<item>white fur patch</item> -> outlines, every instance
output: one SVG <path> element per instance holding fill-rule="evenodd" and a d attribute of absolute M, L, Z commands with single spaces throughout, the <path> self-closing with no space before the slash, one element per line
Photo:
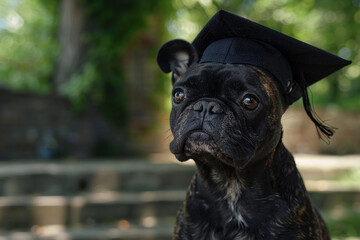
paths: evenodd
<path fill-rule="evenodd" d="M 231 210 L 236 221 L 238 222 L 239 226 L 249 227 L 248 226 L 246 222 L 240 212 L 241 211 L 237 211 L 235 205 L 234 207 L 234 202 L 228 201 L 228 202 L 230 209 Z"/>
<path fill-rule="evenodd" d="M 247 223 L 246 222 L 240 212 L 237 208 L 237 204 L 239 196 L 241 193 L 241 183 L 237 178 L 231 179 L 230 179 L 217 171 L 213 169 L 212 168 L 211 175 L 213 180 L 217 183 L 220 188 L 225 189 L 227 190 L 223 199 L 220 200 L 226 200 L 229 207 L 229 208 L 232 213 L 232 215 L 231 219 L 228 219 L 228 223 L 234 219 L 238 224 L 240 226 L 248 227 Z"/>

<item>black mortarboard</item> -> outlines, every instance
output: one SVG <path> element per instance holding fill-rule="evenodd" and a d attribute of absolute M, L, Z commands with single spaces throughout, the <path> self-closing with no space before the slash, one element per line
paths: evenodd
<path fill-rule="evenodd" d="M 347 65 L 351 62 L 315 47 L 300 41 L 274 30 L 244 18 L 222 10 L 220 10 L 211 18 L 193 41 L 192 45 L 196 50 L 198 57 L 200 63 L 207 62 L 234 63 L 253 65 L 265 69 L 273 75 L 282 89 L 286 103 L 290 105 L 302 96 L 303 98 L 304 107 L 308 115 L 320 131 L 329 137 L 333 135 L 333 129 L 325 125 L 316 115 L 312 110 L 309 100 L 307 91 L 307 87 Z M 159 65 L 166 73 L 168 66 L 163 62 L 158 60 Z M 174 42 L 169 42 L 163 49 L 175 44 Z M 165 52 L 165 49 L 158 52 Z"/>
<path fill-rule="evenodd" d="M 315 47 L 295 39 L 279 32 L 223 10 L 219 10 L 207 23 L 192 43 L 196 50 L 199 56 L 200 62 L 240 63 L 253 65 L 261 67 L 273 74 L 284 90 L 287 104 L 291 104 L 303 95 L 299 90 L 294 88 L 303 87 L 307 87 L 347 65 L 351 62 Z"/>

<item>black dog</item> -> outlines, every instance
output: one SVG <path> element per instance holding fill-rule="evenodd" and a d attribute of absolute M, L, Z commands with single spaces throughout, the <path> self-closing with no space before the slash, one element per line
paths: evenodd
<path fill-rule="evenodd" d="M 178 214 L 173 239 L 225 239 L 330 239 L 326 226 L 316 209 L 312 205 L 300 174 L 291 155 L 282 143 L 282 131 L 281 118 L 290 103 L 284 93 L 284 88 L 274 73 L 259 64 L 236 63 L 213 61 L 198 61 L 198 57 L 207 58 L 195 41 L 193 45 L 182 40 L 175 40 L 164 45 L 158 56 L 158 63 L 164 72 L 172 71 L 173 89 L 172 97 L 173 105 L 170 118 L 170 125 L 174 138 L 169 147 L 180 161 L 194 159 L 197 166 L 197 171 L 189 187 L 186 198 Z"/>
<path fill-rule="evenodd" d="M 186 199 L 177 218 L 177 225 L 174 239 L 329 239 L 325 225 L 311 204 L 300 175 L 295 165 L 294 159 L 281 142 L 282 131 L 281 124 L 281 117 L 286 107 L 277 87 L 271 76 L 258 68 L 244 65 L 227 65 L 212 63 L 193 65 L 182 79 L 174 83 L 174 104 L 171 116 L 171 128 L 175 138 L 169 147 L 179 160 L 194 159 L 199 170 L 190 186 Z"/>

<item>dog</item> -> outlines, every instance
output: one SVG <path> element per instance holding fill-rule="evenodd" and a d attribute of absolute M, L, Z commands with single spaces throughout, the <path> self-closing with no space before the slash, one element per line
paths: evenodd
<path fill-rule="evenodd" d="M 259 68 L 243 65 L 205 63 L 193 65 L 175 80 L 173 90 L 173 106 L 170 119 L 171 130 L 175 136 L 169 148 L 181 162 L 190 158 L 194 159 L 197 167 L 197 172 L 190 185 L 184 202 L 177 216 L 177 221 L 173 239 L 275 239 L 330 239 L 324 222 L 317 211 L 312 205 L 302 179 L 291 154 L 284 146 L 281 140 L 282 134 L 281 117 L 286 108 L 278 88 L 271 76 Z"/>
<path fill-rule="evenodd" d="M 248 56 L 254 51 L 265 55 L 263 48 L 270 52 L 269 56 L 270 62 L 276 55 L 267 43 L 249 43 L 240 39 L 239 46 L 245 48 L 236 52 L 250 51 L 240 63 L 221 60 L 209 61 L 202 51 L 201 42 L 212 38 L 208 31 L 222 34 L 233 33 L 233 29 L 225 31 L 227 18 L 232 23 L 239 24 L 237 16 L 230 15 L 221 11 L 214 21 L 206 26 L 205 33 L 191 44 L 183 40 L 173 40 L 163 46 L 158 53 L 158 63 L 163 72 L 172 72 L 172 109 L 170 115 L 170 128 L 174 138 L 170 144 L 170 149 L 179 161 L 195 160 L 197 170 L 190 184 L 184 201 L 176 217 L 176 224 L 173 235 L 173 240 L 216 240 L 247 239 L 251 240 L 268 239 L 308 239 L 326 240 L 330 238 L 325 222 L 311 202 L 302 178 L 297 168 L 292 154 L 287 150 L 282 141 L 283 133 L 281 119 L 290 103 L 285 94 L 295 92 L 291 84 L 282 84 L 277 76 L 278 71 L 272 71 L 272 64 L 262 65 L 263 61 L 258 64 L 248 64 Z M 216 58 L 224 52 L 228 53 L 230 48 L 224 48 L 228 41 L 232 47 L 234 39 L 220 43 L 207 55 Z M 312 118 L 316 125 L 327 129 Z M 215 24 L 220 24 L 214 32 L 212 28 Z M 302 94 L 306 109 L 306 94 Z M 286 68 L 285 63 L 281 63 L 282 68 Z M 203 60 L 198 61 L 201 54 Z M 261 26 L 260 31 L 265 31 Z"/>

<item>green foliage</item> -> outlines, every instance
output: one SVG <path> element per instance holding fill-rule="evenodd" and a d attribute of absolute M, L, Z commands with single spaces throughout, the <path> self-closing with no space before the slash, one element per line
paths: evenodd
<path fill-rule="evenodd" d="M 349 237 L 360 236 L 360 214 L 350 210 L 347 214 L 343 216 L 338 219 L 329 219 L 326 221 L 330 233 L 332 237 L 341 237 L 341 238 L 345 237 Z"/>
<path fill-rule="evenodd" d="M 63 86 L 62 93 L 67 96 L 72 103 L 75 111 L 80 113 L 85 107 L 89 98 L 88 93 L 96 83 L 99 78 L 99 74 L 96 68 L 92 62 L 86 62 L 80 71 L 73 74 L 67 83 Z"/>
<path fill-rule="evenodd" d="M 61 87 L 60 92 L 70 99 L 77 113 L 82 111 L 89 105 L 94 104 L 100 107 L 109 118 L 120 125 L 124 125 L 126 121 L 125 82 L 124 69 L 122 69 L 124 55 L 129 47 L 137 48 L 135 40 L 138 33 L 147 28 L 152 21 L 163 21 L 172 12 L 171 2 L 167 0 L 156 0 L 152 1 L 144 0 L 132 1 L 128 0 L 114 1 L 80 0 L 87 14 L 89 22 L 89 27 L 82 37 L 88 48 L 87 59 L 81 68 L 71 76 L 67 84 Z M 58 29 L 59 6 L 58 1 L 32 0 L 5 0 L 0 2 L 0 85 L 15 90 L 39 93 L 49 93 L 52 89 L 51 80 L 55 73 L 56 60 L 59 52 L 59 48 L 56 36 Z M 158 83 L 159 89 L 163 88 L 162 83 Z M 156 58 L 154 52 L 152 60 Z M 163 27 L 160 33 L 164 32 Z"/>
<path fill-rule="evenodd" d="M 97 104 L 109 118 L 119 125 L 124 125 L 127 120 L 126 104 L 125 99 L 125 80 L 121 62 L 124 54 L 128 48 L 134 44 L 134 37 L 141 30 L 146 28 L 150 17 L 155 15 L 161 19 L 162 15 L 154 13 L 160 9 L 166 12 L 169 6 L 169 1 L 165 0 L 158 0 L 150 1 L 146 0 L 98 1 L 94 0 L 90 1 L 81 0 L 92 26 L 83 38 L 89 47 L 89 55 L 88 59 L 81 70 L 75 74 L 67 86 L 65 91 L 77 108 L 81 108 L 90 102 Z"/>
<path fill-rule="evenodd" d="M 0 2 L 0 63 L 0 84 L 5 87 L 15 90 L 22 91 L 27 91 L 39 93 L 46 93 L 50 91 L 51 87 L 50 80 L 54 70 L 54 65 L 55 59 L 58 53 L 58 46 L 55 37 L 55 31 L 57 24 L 57 1 L 51 1 L 44 4 L 39 0 L 28 0 L 24 1 L 16 0 L 12 1 L 9 0 Z"/>

